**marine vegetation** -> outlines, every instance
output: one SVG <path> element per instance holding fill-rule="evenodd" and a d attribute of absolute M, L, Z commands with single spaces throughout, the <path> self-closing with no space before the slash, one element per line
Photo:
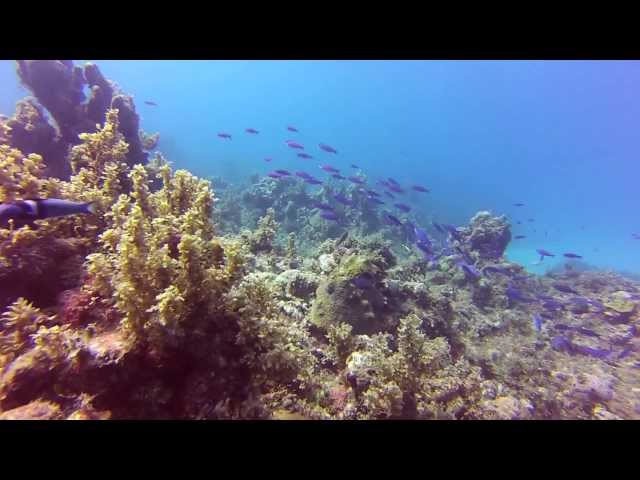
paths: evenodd
<path fill-rule="evenodd" d="M 15 116 L 0 121 L 0 419 L 597 419 L 640 418 L 638 327 L 640 323 L 640 282 L 615 273 L 568 266 L 537 277 L 504 257 L 513 228 L 506 217 L 481 210 L 462 226 L 435 223 L 407 203 L 432 191 L 419 185 L 402 185 L 390 177 L 374 183 L 358 166 L 356 176 L 325 163 L 323 181 L 303 171 L 292 173 L 279 168 L 271 176 L 249 175 L 244 184 L 233 184 L 220 177 L 199 178 L 158 152 L 147 162 L 147 151 L 156 148 L 158 139 L 141 131 L 133 99 L 103 77 L 96 65 L 77 66 L 65 61 L 19 61 L 19 77 L 35 96 L 17 103 Z M 320 153 L 336 158 L 341 150 L 319 142 Z M 238 142 L 238 135 L 220 132 L 214 141 Z M 292 140 L 287 145 L 297 153 L 306 147 Z M 247 129 L 242 135 L 256 137 L 261 130 Z M 85 82 L 91 88 L 88 100 L 81 91 Z M 56 120 L 57 130 L 48 123 L 45 111 Z M 45 86 L 56 86 L 53 96 Z"/>

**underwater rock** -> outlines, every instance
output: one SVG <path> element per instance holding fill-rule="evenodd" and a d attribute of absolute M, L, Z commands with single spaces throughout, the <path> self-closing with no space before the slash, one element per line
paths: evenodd
<path fill-rule="evenodd" d="M 485 411 L 485 418 L 491 419 L 508 420 L 520 420 L 531 419 L 535 409 L 531 402 L 525 399 L 521 399 L 510 396 L 502 396 L 492 400 L 483 402 L 482 407 Z"/>
<path fill-rule="evenodd" d="M 511 239 L 511 235 L 510 226 L 505 216 L 492 216 L 488 211 L 483 211 L 477 213 L 471 220 L 469 226 L 465 228 L 465 232 L 463 233 L 464 243 L 468 245 L 471 250 L 478 253 L 480 259 L 487 260 L 495 260 L 501 258 Z"/>
<path fill-rule="evenodd" d="M 274 281 L 276 284 L 280 285 L 283 292 L 290 296 L 307 299 L 315 292 L 318 286 L 318 280 L 314 275 L 296 270 L 286 270 L 277 276 Z"/>
<path fill-rule="evenodd" d="M 628 321 L 635 311 L 636 309 L 637 301 L 635 301 L 630 293 L 623 291 L 616 291 L 610 295 L 608 299 L 604 304 L 607 309 L 604 313 L 608 320 L 614 323 L 619 323 Z"/>

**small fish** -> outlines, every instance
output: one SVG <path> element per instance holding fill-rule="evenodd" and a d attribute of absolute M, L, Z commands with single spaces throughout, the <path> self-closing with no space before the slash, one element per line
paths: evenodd
<path fill-rule="evenodd" d="M 561 302 L 552 299 L 547 301 L 542 304 L 542 307 L 546 309 L 547 310 L 553 311 L 558 310 L 564 310 L 564 306 Z"/>
<path fill-rule="evenodd" d="M 515 300 L 520 301 L 526 303 L 533 303 L 534 300 L 524 296 L 520 290 L 511 285 L 509 285 L 505 291 L 506 296 L 512 301 Z"/>
<path fill-rule="evenodd" d="M 533 316 L 534 328 L 535 326 L 536 331 L 540 332 L 542 327 L 543 320 L 541 316 L 537 313 L 534 313 Z"/>
<path fill-rule="evenodd" d="M 287 126 L 287 130 L 293 132 L 298 132 L 298 129 L 292 126 Z"/>
<path fill-rule="evenodd" d="M 360 167 L 356 166 L 358 165 L 352 164 L 351 163 L 350 167 L 356 169 L 360 169 Z"/>
<path fill-rule="evenodd" d="M 458 261 L 460 262 L 457 262 L 458 266 L 464 271 L 465 275 L 468 278 L 478 279 L 481 277 L 481 273 L 474 266 L 469 264 L 462 261 Z"/>
<path fill-rule="evenodd" d="M 281 175 L 282 176 L 290 176 L 291 174 L 288 170 L 280 169 L 276 170 L 275 169 L 275 173 L 277 173 Z"/>
<path fill-rule="evenodd" d="M 339 219 L 338 215 L 334 212 L 333 211 L 323 210 L 320 214 L 321 217 L 327 220 L 337 221 Z"/>
<path fill-rule="evenodd" d="M 339 170 L 327 164 L 323 164 L 319 167 L 323 170 L 330 173 L 339 173 Z"/>
<path fill-rule="evenodd" d="M 357 288 L 362 289 L 368 289 L 373 287 L 374 282 L 374 278 L 372 274 L 368 272 L 364 272 L 355 276 L 351 281 Z"/>
<path fill-rule="evenodd" d="M 489 273 L 499 273 L 508 276 L 510 275 L 510 271 L 508 268 L 504 267 L 488 265 L 484 267 L 482 271 L 486 274 Z"/>
<path fill-rule="evenodd" d="M 349 234 L 349 232 L 347 229 L 336 242 L 335 245 L 336 247 L 342 244 L 347 238 Z"/>
<path fill-rule="evenodd" d="M 232 138 L 231 134 L 223 132 L 221 132 L 216 135 L 219 137 L 225 139 L 232 139 Z"/>
<path fill-rule="evenodd" d="M 367 183 L 360 177 L 354 176 L 350 176 L 349 175 L 348 180 L 352 182 L 352 183 L 361 184 L 361 185 Z"/>
<path fill-rule="evenodd" d="M 522 222 L 521 221 L 517 221 L 516 224 L 521 225 Z"/>
<path fill-rule="evenodd" d="M 260 132 L 253 128 L 247 128 L 246 127 L 245 132 L 252 134 L 257 134 Z"/>
<path fill-rule="evenodd" d="M 313 178 L 311 175 L 303 171 L 298 171 L 294 173 L 296 174 L 295 175 L 303 179 Z"/>
<path fill-rule="evenodd" d="M 381 195 L 375 191 L 371 190 L 366 190 L 366 193 L 370 196 L 378 197 Z"/>
<path fill-rule="evenodd" d="M 526 205 L 523 203 L 515 203 L 514 206 L 518 207 L 522 207 Z"/>
<path fill-rule="evenodd" d="M 93 202 L 75 202 L 61 199 L 49 198 L 47 199 L 33 199 L 19 200 L 7 203 L 0 203 L 0 227 L 5 228 L 9 226 L 9 221 L 12 220 L 14 227 L 19 228 L 25 225 L 32 225 L 35 220 L 78 214 L 96 214 L 96 204 Z"/>
<path fill-rule="evenodd" d="M 334 199 L 346 206 L 351 206 L 352 204 L 351 200 L 341 193 L 340 193 L 333 195 Z"/>
<path fill-rule="evenodd" d="M 417 241 L 424 243 L 431 246 L 431 242 L 429 238 L 426 231 L 414 225 L 413 228 L 414 233 L 416 237 Z M 411 222 L 406 222 L 409 223 Z"/>
<path fill-rule="evenodd" d="M 271 172 L 267 174 L 267 176 L 275 179 L 279 179 L 282 178 L 283 175 L 281 175 L 275 172 Z"/>
<path fill-rule="evenodd" d="M 302 153 L 298 153 L 297 156 L 304 159 L 312 159 L 313 157 L 307 153 L 301 152 Z"/>
<path fill-rule="evenodd" d="M 554 337 L 551 341 L 551 345 L 554 350 L 561 351 L 572 351 L 572 345 L 570 341 L 565 337 L 560 335 Z"/>
<path fill-rule="evenodd" d="M 368 196 L 367 199 L 369 202 L 374 204 L 381 205 L 385 204 L 385 202 L 377 198 Z"/>
<path fill-rule="evenodd" d="M 394 195 L 387 191 L 384 191 L 385 194 L 389 197 L 393 199 L 397 198 Z"/>
<path fill-rule="evenodd" d="M 273 159 L 270 157 L 264 158 L 264 161 L 267 162 L 267 163 L 272 161 Z"/>
<path fill-rule="evenodd" d="M 524 235 L 517 235 L 513 238 L 516 239 L 523 239 L 527 237 Z"/>
<path fill-rule="evenodd" d="M 554 282 L 552 285 L 555 289 L 561 292 L 566 293 L 570 293 L 575 295 L 579 295 L 579 292 L 576 291 L 569 286 L 558 282 Z"/>
<path fill-rule="evenodd" d="M 304 146 L 301 144 L 292 140 L 289 140 L 285 142 L 290 148 L 297 149 L 304 149 Z"/>
<path fill-rule="evenodd" d="M 383 220 L 389 225 L 402 226 L 402 224 L 399 219 L 391 214 L 385 212 L 383 216 Z"/>
<path fill-rule="evenodd" d="M 313 177 L 309 178 L 307 178 L 303 179 L 304 182 L 310 184 L 315 185 L 319 185 L 323 183 L 322 181 L 317 179 Z"/>
<path fill-rule="evenodd" d="M 394 184 L 398 186 L 400 185 L 396 180 L 390 177 L 387 178 L 387 179 L 389 183 Z"/>
<path fill-rule="evenodd" d="M 312 204 L 314 208 L 323 210 L 328 211 L 333 211 L 333 207 L 330 206 L 330 205 L 319 202 L 315 202 Z"/>
<path fill-rule="evenodd" d="M 156 105 L 158 104 L 153 101 L 145 101 L 143 102 L 147 105 L 154 106 L 158 106 Z"/>
<path fill-rule="evenodd" d="M 425 188 L 425 187 L 418 185 L 414 185 L 411 187 L 413 191 L 425 193 L 430 193 L 430 189 Z"/>
<path fill-rule="evenodd" d="M 544 257 L 555 257 L 555 255 L 543 249 L 536 249 L 536 251 L 540 256 L 540 261 L 541 263 L 544 259 Z"/>
<path fill-rule="evenodd" d="M 319 146 L 319 148 L 326 152 L 335 154 L 339 153 L 334 148 L 326 144 L 322 143 L 320 143 Z"/>
<path fill-rule="evenodd" d="M 527 219 L 528 222 L 532 222 L 536 221 L 532 218 Z"/>
<path fill-rule="evenodd" d="M 599 337 L 601 336 L 592 330 L 581 326 L 580 326 L 576 328 L 577 332 L 587 336 L 600 338 Z"/>
<path fill-rule="evenodd" d="M 455 226 L 447 224 L 442 224 L 442 225 L 453 238 L 458 241 L 462 241 L 462 237 L 460 232 L 459 232 Z"/>
<path fill-rule="evenodd" d="M 567 258 L 575 259 L 579 259 L 583 258 L 582 256 L 574 253 L 564 253 L 563 256 Z"/>
<path fill-rule="evenodd" d="M 336 179 L 342 180 L 346 180 L 346 177 L 342 176 L 341 174 L 335 173 L 330 176 Z"/>
<path fill-rule="evenodd" d="M 404 192 L 406 191 L 396 184 L 389 184 L 385 187 L 392 191 L 396 193 L 406 193 Z"/>
<path fill-rule="evenodd" d="M 398 203 L 394 204 L 395 207 L 404 212 L 407 213 L 410 211 L 411 211 L 411 207 L 405 204 L 401 203 Z"/>
<path fill-rule="evenodd" d="M 560 323 L 556 323 L 553 327 L 557 329 L 563 331 L 573 330 L 573 327 L 570 326 L 565 324 Z"/>
<path fill-rule="evenodd" d="M 609 350 L 594 348 L 589 347 L 580 345 L 573 345 L 575 352 L 585 355 L 592 356 L 596 358 L 605 358 L 611 354 L 612 352 Z"/>
<path fill-rule="evenodd" d="M 436 230 L 442 234 L 445 234 L 446 232 L 446 230 L 439 224 L 435 222 L 432 222 L 432 224 Z"/>

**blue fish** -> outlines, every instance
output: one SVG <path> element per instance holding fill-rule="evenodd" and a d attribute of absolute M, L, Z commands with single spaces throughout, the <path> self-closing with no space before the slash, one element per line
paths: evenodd
<path fill-rule="evenodd" d="M 628 347 L 623 350 L 620 353 L 617 357 L 617 359 L 621 359 L 626 357 L 631 354 L 631 353 L 633 349 L 632 347 Z"/>
<path fill-rule="evenodd" d="M 402 224 L 398 218 L 388 213 L 384 213 L 386 214 L 383 214 L 383 219 L 386 224 L 391 225 L 398 226 L 402 226 Z"/>
<path fill-rule="evenodd" d="M 334 199 L 346 206 L 351 206 L 352 204 L 351 200 L 341 193 L 340 193 L 333 195 Z"/>
<path fill-rule="evenodd" d="M 534 328 L 535 326 L 536 331 L 540 332 L 541 330 L 542 325 L 543 321 L 542 317 L 537 313 L 534 313 L 533 316 Z"/>
<path fill-rule="evenodd" d="M 536 251 L 540 256 L 540 262 L 544 260 L 544 257 L 555 257 L 555 255 L 543 249 L 536 249 Z"/>
<path fill-rule="evenodd" d="M 505 293 L 511 301 L 516 300 L 525 303 L 533 303 L 534 300 L 524 296 L 521 291 L 516 288 L 512 285 L 509 285 L 505 291 Z"/>
<path fill-rule="evenodd" d="M 455 226 L 446 224 L 441 225 L 446 229 L 446 230 L 454 239 L 458 241 L 462 241 L 461 233 L 459 232 Z"/>
<path fill-rule="evenodd" d="M 574 349 L 576 352 L 584 355 L 591 356 L 602 359 L 610 355 L 612 352 L 609 350 L 594 348 L 589 347 L 580 345 L 573 345 Z"/>
<path fill-rule="evenodd" d="M 314 185 L 318 185 L 323 183 L 323 182 L 315 178 L 311 177 L 312 178 L 305 178 L 304 181 L 306 183 Z"/>
<path fill-rule="evenodd" d="M 279 170 L 275 170 L 275 174 L 276 173 L 282 176 L 290 176 L 291 174 L 288 170 L 280 169 Z"/>
<path fill-rule="evenodd" d="M 354 176 L 349 176 L 348 179 L 350 181 L 353 183 L 360 184 L 364 184 L 366 183 L 365 180 L 360 177 Z"/>
<path fill-rule="evenodd" d="M 543 303 L 541 306 L 547 310 L 555 311 L 556 310 L 562 310 L 564 309 L 564 305 L 562 303 L 552 299 Z"/>
<path fill-rule="evenodd" d="M 554 337 L 551 341 L 551 345 L 554 350 L 561 351 L 565 351 L 572 352 L 572 345 L 570 341 L 565 337 L 560 335 Z"/>
<path fill-rule="evenodd" d="M 427 235 L 426 231 L 416 226 L 413 226 L 414 233 L 416 237 L 417 241 L 418 241 L 427 245 L 431 246 L 431 242 Z"/>
<path fill-rule="evenodd" d="M 315 202 L 311 205 L 313 205 L 313 207 L 318 209 L 327 211 L 331 211 L 334 209 L 330 205 L 319 202 Z"/>
<path fill-rule="evenodd" d="M 464 271 L 466 277 L 469 278 L 476 280 L 480 278 L 481 277 L 481 273 L 472 265 L 468 264 L 463 261 L 459 261 L 455 263 Z"/>
<path fill-rule="evenodd" d="M 383 205 L 385 202 L 378 199 L 379 198 L 371 197 L 367 197 L 367 200 L 371 203 L 381 205 Z"/>
<path fill-rule="evenodd" d="M 351 281 L 354 285 L 360 289 L 368 289 L 372 287 L 374 283 L 374 278 L 372 274 L 368 272 L 364 272 L 354 277 Z"/>
<path fill-rule="evenodd" d="M 96 204 L 93 202 L 75 202 L 67 200 L 51 198 L 45 199 L 38 199 L 33 199 L 19 200 L 7 203 L 0 203 L 0 226 L 8 228 L 10 220 L 13 221 L 14 227 L 19 228 L 26 225 L 32 225 L 34 221 L 44 219 L 77 214 L 96 214 Z"/>
<path fill-rule="evenodd" d="M 579 292 L 576 291 L 569 286 L 558 282 L 554 282 L 555 283 L 552 283 L 553 288 L 554 288 L 559 291 L 565 293 L 570 293 L 575 295 L 579 295 Z"/>
<path fill-rule="evenodd" d="M 395 207 L 404 212 L 407 213 L 411 210 L 411 207 L 405 204 L 401 203 L 397 203 L 393 205 L 395 206 Z"/>
<path fill-rule="evenodd" d="M 323 210 L 320 214 L 320 216 L 324 219 L 328 220 L 337 221 L 339 218 L 337 214 L 335 212 L 327 210 Z"/>
<path fill-rule="evenodd" d="M 508 269 L 509 268 L 492 265 L 487 265 L 482 270 L 485 275 L 489 273 L 498 273 L 507 276 L 511 275 L 510 274 L 510 270 Z"/>

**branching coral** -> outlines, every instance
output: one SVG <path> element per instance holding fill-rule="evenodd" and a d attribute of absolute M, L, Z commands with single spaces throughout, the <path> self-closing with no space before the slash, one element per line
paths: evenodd
<path fill-rule="evenodd" d="M 19 298 L 4 312 L 0 318 L 1 323 L 0 338 L 0 370 L 18 355 L 32 346 L 32 340 L 31 336 L 37 332 L 38 328 L 51 321 L 51 319 L 45 315 L 24 298 Z"/>

